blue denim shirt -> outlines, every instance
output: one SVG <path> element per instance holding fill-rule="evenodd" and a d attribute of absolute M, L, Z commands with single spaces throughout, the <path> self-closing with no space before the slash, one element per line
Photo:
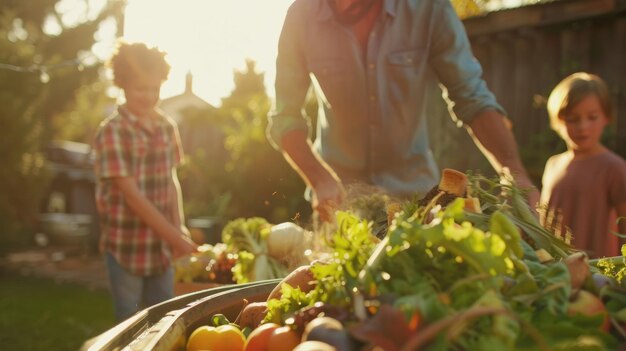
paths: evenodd
<path fill-rule="evenodd" d="M 295 0 L 288 11 L 279 41 L 277 64 L 275 106 L 269 117 L 268 138 L 274 147 L 280 150 L 282 135 L 295 129 L 305 129 L 311 134 L 310 120 L 303 112 L 303 106 L 309 87 L 313 86 L 320 106 L 314 147 L 345 183 L 362 182 L 379 186 L 394 195 L 423 194 L 439 182 L 439 172 L 430 149 L 426 121 L 427 102 L 435 101 L 428 95 L 440 90 L 432 88 L 441 82 L 446 90 L 451 111 L 460 121 L 468 122 L 481 110 L 489 108 L 504 112 L 482 78 L 482 68 L 472 53 L 464 27 L 448 0 L 384 0 L 383 9 L 369 36 L 366 53 L 362 48 L 351 28 L 336 22 L 326 0 Z"/>

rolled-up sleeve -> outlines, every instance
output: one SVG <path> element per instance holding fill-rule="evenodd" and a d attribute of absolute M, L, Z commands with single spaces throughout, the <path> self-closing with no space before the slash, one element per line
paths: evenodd
<path fill-rule="evenodd" d="M 464 27 L 450 3 L 450 1 L 437 1 L 433 31 L 433 39 L 430 54 L 430 62 L 440 81 L 447 88 L 448 103 L 457 119 L 465 123 L 469 122 L 480 112 L 486 109 L 494 109 L 505 115 L 506 113 L 486 84 L 482 77 L 483 72 L 480 64 L 474 56 Z"/>
<path fill-rule="evenodd" d="M 302 33 L 306 25 L 299 14 L 299 10 L 293 4 L 288 12 L 284 22 L 278 45 L 278 54 L 276 62 L 276 79 L 275 83 L 276 95 L 275 105 L 269 116 L 269 121 L 266 134 L 269 141 L 274 148 L 278 150 L 282 149 L 282 137 L 290 131 L 301 129 L 310 134 L 310 119 L 304 114 L 303 109 L 305 98 L 310 85 L 310 78 L 302 46 Z"/>

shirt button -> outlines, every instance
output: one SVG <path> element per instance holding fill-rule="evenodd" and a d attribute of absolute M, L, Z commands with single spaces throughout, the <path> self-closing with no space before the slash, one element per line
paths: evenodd
<path fill-rule="evenodd" d="M 371 100 L 369 101 L 375 101 L 376 99 L 377 98 L 373 95 L 370 95 L 369 99 Z"/>
<path fill-rule="evenodd" d="M 412 58 L 407 58 L 406 62 L 408 63 L 412 63 L 413 62 Z"/>
<path fill-rule="evenodd" d="M 369 69 L 374 69 L 375 68 L 375 64 L 373 63 L 371 63 L 368 65 Z"/>

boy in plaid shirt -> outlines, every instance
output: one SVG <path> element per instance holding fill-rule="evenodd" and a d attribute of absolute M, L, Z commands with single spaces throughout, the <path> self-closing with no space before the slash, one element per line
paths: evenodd
<path fill-rule="evenodd" d="M 114 83 L 124 91 L 126 102 L 118 108 L 116 112 L 101 123 L 97 132 L 94 145 L 96 160 L 95 170 L 97 179 L 96 196 L 102 229 L 101 246 L 105 253 L 116 316 L 117 320 L 123 320 L 142 308 L 173 298 L 173 269 L 171 259 L 190 254 L 197 249 L 197 245 L 191 240 L 183 218 L 180 188 L 175 169 L 180 164 L 183 155 L 176 123 L 156 109 L 159 99 L 161 85 L 167 78 L 170 67 L 165 58 L 165 53 L 141 43 L 121 43 L 109 63 L 113 71 Z"/>

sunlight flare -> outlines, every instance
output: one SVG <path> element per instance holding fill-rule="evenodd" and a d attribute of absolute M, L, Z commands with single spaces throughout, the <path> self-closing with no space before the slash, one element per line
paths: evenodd
<path fill-rule="evenodd" d="M 256 61 L 258 70 L 266 73 L 265 82 L 268 94 L 272 94 L 276 48 L 280 31 L 286 11 L 292 0 L 255 1 L 249 0 L 212 1 L 199 0 L 130 0 L 125 13 L 124 37 L 130 41 L 143 41 L 151 45 L 155 45 L 168 53 L 168 59 L 172 67 L 170 78 L 163 86 L 162 98 L 182 93 L 185 86 L 185 74 L 190 70 L 194 77 L 194 92 L 212 104 L 219 104 L 220 98 L 227 96 L 233 88 L 233 70 L 245 67 L 245 59 L 250 58 Z"/>

